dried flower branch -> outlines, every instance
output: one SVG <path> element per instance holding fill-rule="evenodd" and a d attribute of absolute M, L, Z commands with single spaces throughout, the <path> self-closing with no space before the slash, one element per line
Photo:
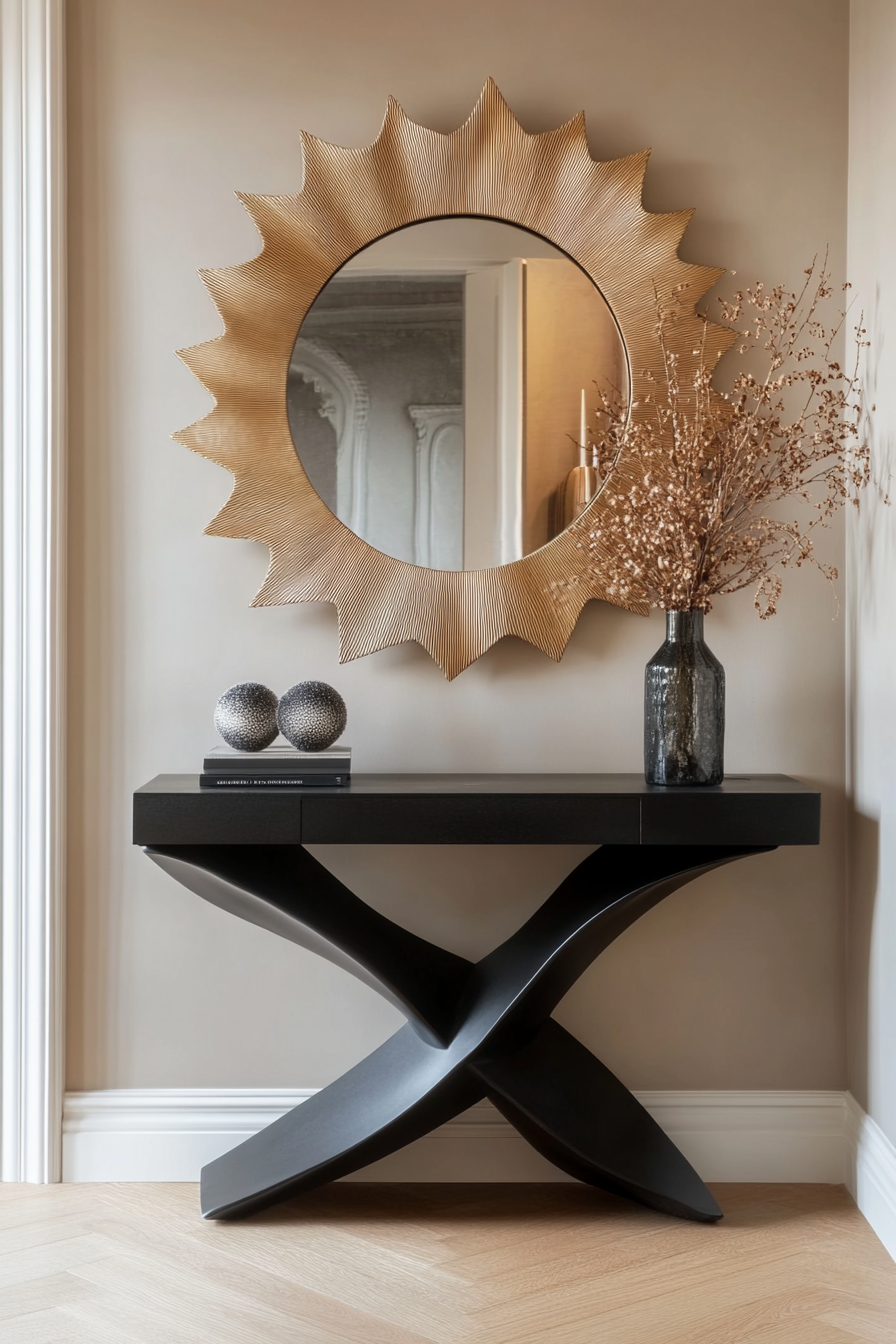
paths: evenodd
<path fill-rule="evenodd" d="M 826 260 L 807 269 L 803 286 L 797 293 L 758 284 L 722 301 L 723 317 L 738 331 L 738 351 L 764 374 L 739 373 L 729 394 L 719 395 L 710 384 L 721 351 L 706 350 L 713 325 L 704 317 L 703 338 L 685 377 L 680 357 L 670 348 L 669 331 L 682 312 L 682 292 L 658 307 L 657 334 L 662 356 L 662 376 L 646 375 L 653 388 L 641 404 L 628 407 L 617 391 L 599 392 L 592 455 L 602 480 L 602 509 L 597 521 L 583 524 L 579 544 L 592 553 L 605 578 L 608 555 L 613 558 L 607 593 L 621 601 L 643 600 L 666 610 L 710 610 L 714 596 L 755 585 L 755 606 L 763 620 L 776 612 L 784 568 L 811 563 L 832 583 L 838 571 L 816 558 L 811 535 L 849 500 L 855 504 L 871 477 L 869 445 L 861 438 L 862 399 L 858 373 L 862 348 L 868 344 L 861 320 L 854 331 L 851 368 L 847 372 L 832 355 L 847 318 L 842 310 L 830 326 L 820 316 L 833 294 Z M 787 501 L 800 501 L 792 516 L 774 517 L 771 510 Z"/>

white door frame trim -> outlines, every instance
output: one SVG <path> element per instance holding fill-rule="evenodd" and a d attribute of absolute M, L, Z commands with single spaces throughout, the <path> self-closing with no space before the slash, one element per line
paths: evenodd
<path fill-rule="evenodd" d="M 0 0 L 0 231 L 2 235 L 2 324 L 0 328 L 0 395 L 2 399 L 2 572 L 1 583 L 2 768 L 0 772 L 0 838 L 3 842 L 0 917 L 0 1179 L 37 1182 L 60 1180 L 64 1021 L 64 934 L 65 444 L 65 127 L 64 0 Z"/>

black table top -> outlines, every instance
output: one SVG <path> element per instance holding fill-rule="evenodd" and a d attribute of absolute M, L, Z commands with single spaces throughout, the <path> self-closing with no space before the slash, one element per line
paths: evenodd
<path fill-rule="evenodd" d="M 641 774 L 458 774 L 356 774 L 345 788 L 200 788 L 198 775 L 160 775 L 134 793 L 134 844 L 148 845 L 345 843 L 662 844 L 754 845 L 763 846 L 818 844 L 821 799 L 818 790 L 784 775 L 728 776 L 721 786 L 660 788 L 646 785 Z"/>

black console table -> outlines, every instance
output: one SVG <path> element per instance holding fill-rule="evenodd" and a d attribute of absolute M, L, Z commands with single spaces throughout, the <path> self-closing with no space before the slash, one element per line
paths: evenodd
<path fill-rule="evenodd" d="M 325 956 L 376 989 L 403 1011 L 408 1024 L 344 1076 L 202 1170 L 201 1212 L 212 1219 L 245 1215 L 370 1164 L 487 1097 L 534 1147 L 568 1174 L 674 1215 L 708 1222 L 721 1217 L 719 1206 L 684 1157 L 620 1081 L 550 1016 L 554 1007 L 591 962 L 635 920 L 693 877 L 734 859 L 784 846 L 819 843 L 819 792 L 784 776 L 729 777 L 720 788 L 651 788 L 635 775 L 361 775 L 341 789 L 199 789 L 198 776 L 160 776 L 134 794 L 134 843 L 187 888 L 217 906 Z M 302 848 L 307 843 L 593 844 L 601 846 L 568 876 L 538 911 L 505 943 L 475 964 L 419 938 L 371 909 Z"/>

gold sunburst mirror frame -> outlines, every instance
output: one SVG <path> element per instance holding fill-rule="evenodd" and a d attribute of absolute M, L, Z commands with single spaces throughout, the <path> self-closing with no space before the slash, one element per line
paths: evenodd
<path fill-rule="evenodd" d="M 228 469 L 236 479 L 232 494 L 206 533 L 263 542 L 270 550 L 270 568 L 253 606 L 327 600 L 338 609 L 341 662 L 412 639 L 422 644 L 450 680 L 505 635 L 516 635 L 559 661 L 586 601 L 608 598 L 593 551 L 587 556 L 577 539 L 606 506 L 599 494 L 568 530 L 521 559 L 489 570 L 436 571 L 398 560 L 373 548 L 337 519 L 310 484 L 295 447 L 288 422 L 286 388 L 290 358 L 299 328 L 323 285 L 355 254 L 379 238 L 411 224 L 452 216 L 483 217 L 523 227 L 561 249 L 587 273 L 610 307 L 625 347 L 633 416 L 641 415 L 649 375 L 661 376 L 662 356 L 657 333 L 657 299 L 685 292 L 688 301 L 666 338 L 680 360 L 682 382 L 693 369 L 704 323 L 693 307 L 725 270 L 681 261 L 676 252 L 693 210 L 650 214 L 640 199 L 649 151 L 606 163 L 591 158 L 582 113 L 552 132 L 527 134 L 490 79 L 468 120 L 451 135 L 417 126 L 391 98 L 376 142 L 362 149 L 342 149 L 303 132 L 304 184 L 299 194 L 273 196 L 238 194 L 262 236 L 262 251 L 247 263 L 200 273 L 225 325 L 222 336 L 178 353 L 216 402 L 208 416 L 173 437 L 187 447 Z M 732 334 L 719 327 L 719 350 L 728 348 Z"/>

